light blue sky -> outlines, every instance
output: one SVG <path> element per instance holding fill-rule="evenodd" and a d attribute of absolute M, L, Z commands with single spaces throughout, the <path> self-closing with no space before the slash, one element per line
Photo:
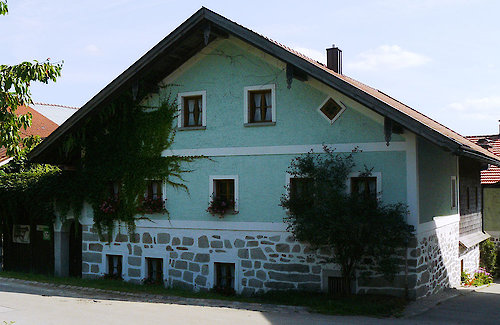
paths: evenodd
<path fill-rule="evenodd" d="M 50 58 L 54 61 L 64 60 L 63 75 L 57 83 L 33 87 L 34 101 L 73 106 L 81 106 L 203 5 L 244 26 L 289 46 L 321 61 L 325 61 L 324 49 L 335 43 L 343 50 L 343 73 L 384 92 L 464 135 L 498 133 L 500 114 L 500 1 L 434 0 L 310 1 L 210 1 L 108 0 L 104 1 L 22 0 L 9 0 L 9 16 L 0 17 L 1 45 L 0 64 L 14 64 L 28 60 Z"/>

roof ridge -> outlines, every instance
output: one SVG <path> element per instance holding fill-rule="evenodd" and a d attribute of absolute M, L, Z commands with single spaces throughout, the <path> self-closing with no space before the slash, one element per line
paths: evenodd
<path fill-rule="evenodd" d="M 65 105 L 55 104 L 43 103 L 39 102 L 35 102 L 32 104 L 39 105 L 55 107 L 59 107 L 64 108 L 74 109 L 78 110 L 80 108 L 78 107 L 71 106 Z"/>

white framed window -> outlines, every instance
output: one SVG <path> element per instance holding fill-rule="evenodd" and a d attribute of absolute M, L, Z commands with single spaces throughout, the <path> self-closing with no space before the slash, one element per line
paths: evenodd
<path fill-rule="evenodd" d="M 206 126 L 206 117 L 207 113 L 206 102 L 206 91 L 205 90 L 201 91 L 197 91 L 178 93 L 178 128 L 182 130 L 186 129 L 204 129 Z"/>
<path fill-rule="evenodd" d="M 288 194 L 292 196 L 295 195 L 299 195 L 299 196 L 303 193 L 311 190 L 312 188 L 313 183 L 313 179 L 309 177 L 305 176 L 293 176 L 288 173 L 286 175 L 286 184 L 289 190 Z"/>
<path fill-rule="evenodd" d="M 238 189 L 238 175 L 210 175 L 209 178 L 209 203 L 215 198 L 225 201 L 228 205 L 232 205 L 233 212 L 239 212 L 239 205 L 238 201 L 239 196 Z"/>
<path fill-rule="evenodd" d="M 212 263 L 209 264 L 209 276 L 207 276 L 207 287 L 216 288 L 224 288 L 224 287 L 232 289 L 237 293 L 239 293 L 241 289 L 241 282 L 242 272 L 240 262 L 234 259 L 234 257 L 230 254 L 224 253 L 220 253 L 215 256 L 213 256 Z"/>
<path fill-rule="evenodd" d="M 381 199 L 382 195 L 382 172 L 373 172 L 368 175 L 358 172 L 353 172 L 349 174 L 347 182 L 347 192 L 350 193 L 366 194 L 371 195 L 376 195 L 377 199 Z"/>
<path fill-rule="evenodd" d="M 276 121 L 276 107 L 275 84 L 270 84 L 266 85 L 261 85 L 244 87 L 244 126 L 252 126 L 275 125 Z"/>
<path fill-rule="evenodd" d="M 118 255 L 114 255 L 108 254 L 107 256 L 106 254 L 107 262 L 107 275 L 108 277 L 117 278 L 122 278 L 123 262 L 122 263 L 123 257 L 124 256 Z"/>
<path fill-rule="evenodd" d="M 146 183 L 146 187 L 144 195 L 144 197 L 150 199 L 154 199 L 154 200 L 162 198 L 163 196 L 164 189 L 163 188 L 163 182 L 160 180 L 147 180 Z"/>
<path fill-rule="evenodd" d="M 328 97 L 317 109 L 318 112 L 331 124 L 332 124 L 339 118 L 341 114 L 345 111 L 346 107 L 343 103 L 334 99 L 330 97 Z"/>
<path fill-rule="evenodd" d="M 451 193 L 451 209 L 456 209 L 458 205 L 458 196 L 457 177 L 455 176 L 451 176 L 450 180 L 450 184 L 451 188 L 450 187 Z"/>

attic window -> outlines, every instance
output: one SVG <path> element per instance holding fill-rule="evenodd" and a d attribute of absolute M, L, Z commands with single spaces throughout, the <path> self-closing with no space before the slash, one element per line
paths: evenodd
<path fill-rule="evenodd" d="M 186 130 L 190 129 L 194 130 L 205 129 L 206 125 L 206 91 L 195 91 L 193 92 L 187 92 L 178 94 L 178 129 L 182 130 Z"/>
<path fill-rule="evenodd" d="M 331 98 L 328 98 L 318 109 L 321 114 L 332 124 L 340 115 L 345 109 L 345 107 L 343 104 L 339 104 L 338 102 Z"/>
<path fill-rule="evenodd" d="M 252 86 L 244 87 L 244 126 L 262 126 L 275 125 L 276 121 L 276 111 L 275 86 L 273 83 L 268 85 Z"/>

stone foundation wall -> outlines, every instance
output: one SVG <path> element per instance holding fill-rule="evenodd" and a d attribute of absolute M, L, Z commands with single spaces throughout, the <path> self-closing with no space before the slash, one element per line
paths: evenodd
<path fill-rule="evenodd" d="M 341 275 L 338 265 L 326 262 L 332 252 L 324 250 L 313 250 L 308 246 L 298 242 L 286 231 L 254 231 L 153 228 L 137 228 L 135 235 L 128 235 L 125 230 L 114 234 L 112 243 L 108 243 L 97 236 L 90 225 L 82 226 L 83 233 L 82 272 L 83 277 L 100 277 L 107 273 L 107 255 L 122 255 L 122 275 L 124 280 L 139 283 L 145 280 L 148 274 L 146 258 L 161 258 L 163 262 L 163 276 L 166 285 L 180 287 L 193 290 L 208 290 L 214 287 L 216 280 L 215 263 L 235 263 L 234 285 L 236 292 L 246 295 L 273 290 L 286 290 L 293 289 L 311 291 L 327 291 L 329 276 L 337 277 Z M 370 273 L 368 264 L 366 271 L 370 275 L 366 277 L 358 276 L 353 285 L 357 293 L 379 293 L 410 297 L 415 299 L 436 293 L 444 288 L 458 286 L 460 282 L 460 270 L 458 245 L 459 223 L 458 217 L 455 222 L 419 233 L 409 245 L 406 261 L 402 258 L 401 270 L 392 281 L 388 281 L 381 275 Z M 478 248 L 466 254 L 467 263 L 474 261 Z"/>
<path fill-rule="evenodd" d="M 163 275 L 167 285 L 196 290 L 206 290 L 214 287 L 215 277 L 214 263 L 235 263 L 235 291 L 247 295 L 274 289 L 295 289 L 311 291 L 322 291 L 322 270 L 336 270 L 335 265 L 324 263 L 330 252 L 312 250 L 307 246 L 295 241 L 288 232 L 257 232 L 147 228 L 137 228 L 133 237 L 126 234 L 115 234 L 112 243 L 102 242 L 90 226 L 83 226 L 82 276 L 87 277 L 103 276 L 108 272 L 107 268 L 106 255 L 121 255 L 123 266 L 122 272 L 124 280 L 140 283 L 147 277 L 147 257 L 163 259 Z"/>
<path fill-rule="evenodd" d="M 438 292 L 446 288 L 459 286 L 460 282 L 460 267 L 458 258 L 459 254 L 459 222 L 458 221 L 441 226 L 436 229 L 432 229 L 417 235 L 417 245 L 415 255 L 417 259 L 416 270 L 416 276 L 415 297 L 418 298 L 430 295 Z"/>

